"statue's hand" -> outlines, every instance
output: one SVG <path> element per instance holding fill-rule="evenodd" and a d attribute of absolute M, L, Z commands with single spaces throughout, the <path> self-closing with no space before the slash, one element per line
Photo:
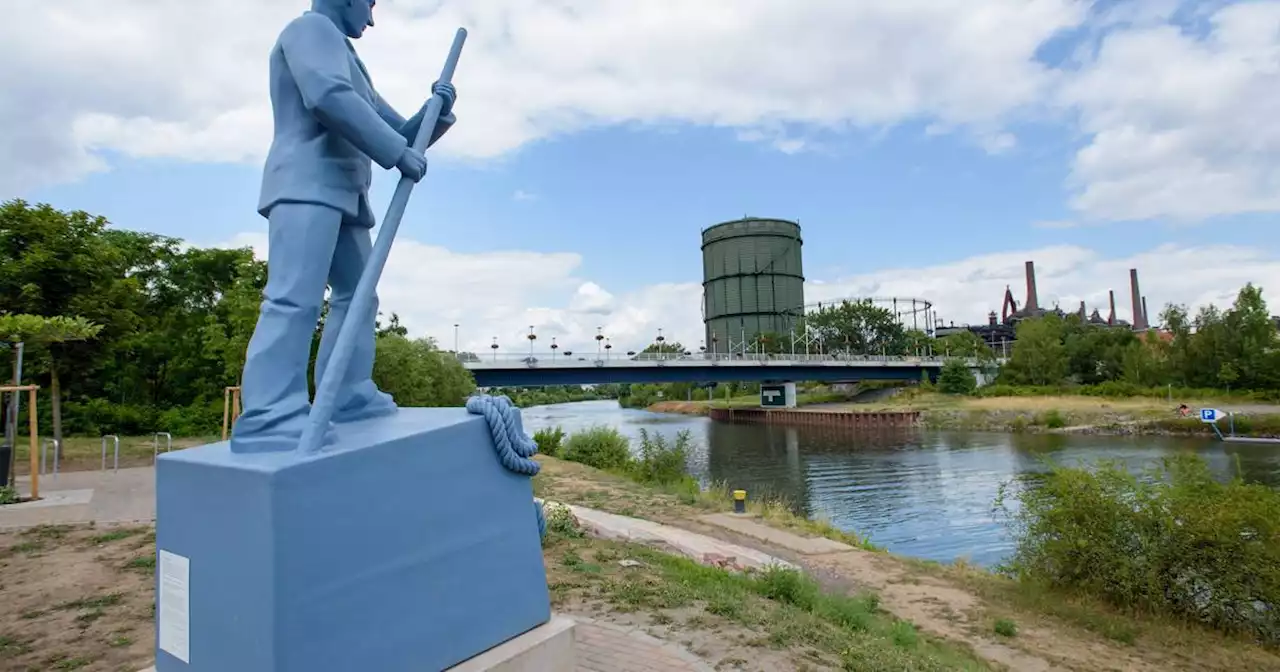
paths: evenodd
<path fill-rule="evenodd" d="M 450 83 L 435 82 L 432 87 L 432 91 L 433 95 L 440 95 L 443 100 L 443 105 L 439 116 L 443 117 L 447 116 L 452 112 L 452 108 L 457 98 L 456 88 Z"/>
<path fill-rule="evenodd" d="M 396 167 L 404 176 L 409 178 L 415 183 L 419 182 L 423 177 L 427 170 L 427 158 L 421 153 L 417 152 L 410 147 L 405 149 L 397 162 Z"/>

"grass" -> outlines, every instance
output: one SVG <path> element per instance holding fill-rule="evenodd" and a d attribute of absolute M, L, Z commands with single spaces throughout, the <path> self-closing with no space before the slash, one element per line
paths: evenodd
<path fill-rule="evenodd" d="M 735 574 L 641 546 L 588 538 L 575 532 L 556 531 L 549 534 L 545 553 L 553 598 L 558 607 L 588 607 L 597 601 L 616 613 L 642 615 L 651 625 L 664 627 L 689 639 L 697 630 L 712 638 L 738 640 L 746 645 L 737 660 L 754 659 L 769 652 L 785 651 L 795 670 L 806 661 L 848 670 L 988 670 L 970 651 L 921 635 L 914 626 L 883 611 L 875 594 L 844 595 L 824 591 L 817 582 L 793 570 L 771 569 L 756 574 Z"/>

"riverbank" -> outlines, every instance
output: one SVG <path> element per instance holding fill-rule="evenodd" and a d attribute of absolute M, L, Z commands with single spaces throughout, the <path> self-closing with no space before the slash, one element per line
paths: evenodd
<path fill-rule="evenodd" d="M 1067 395 L 1045 396 L 965 397 L 907 388 L 894 395 L 882 395 L 874 401 L 802 404 L 803 408 L 836 413 L 919 412 L 922 425 L 931 429 L 958 431 L 1073 433 L 1116 435 L 1214 436 L 1213 431 L 1194 417 L 1179 417 L 1176 412 L 1178 404 L 1186 404 L 1193 414 L 1199 408 L 1210 407 L 1235 414 L 1234 427 L 1236 435 L 1251 437 L 1280 437 L 1280 405 L 1215 399 L 1176 399 L 1172 401 L 1145 397 L 1117 398 Z M 653 404 L 647 411 L 691 415 L 707 415 L 711 408 L 726 406 L 726 401 L 670 401 Z M 758 407 L 758 399 L 744 397 L 729 400 L 728 407 Z M 1219 426 L 1225 435 L 1231 426 L 1224 420 Z"/>
<path fill-rule="evenodd" d="M 763 535 L 754 536 L 707 522 L 706 514 L 729 509 L 730 501 L 723 490 L 700 492 L 685 487 L 668 490 L 646 486 L 578 464 L 542 457 L 543 471 L 534 480 L 536 493 L 545 498 L 673 525 L 771 553 L 799 565 L 825 588 L 853 594 L 871 592 L 879 596 L 879 605 L 895 617 L 911 622 L 919 631 L 972 650 L 988 664 L 1022 670 L 1247 670 L 1280 669 L 1280 655 L 1239 639 L 1175 620 L 1124 614 L 1095 601 L 1020 584 L 967 565 L 922 562 L 867 549 L 857 538 L 822 522 L 796 518 L 781 504 L 752 503 L 754 519 L 771 527 L 804 536 L 819 536 L 851 544 L 852 550 L 809 555 L 778 546 Z"/>

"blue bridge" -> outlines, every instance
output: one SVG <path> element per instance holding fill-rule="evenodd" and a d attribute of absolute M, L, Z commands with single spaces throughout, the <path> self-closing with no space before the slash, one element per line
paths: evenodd
<path fill-rule="evenodd" d="M 948 357 L 909 357 L 841 355 L 643 354 L 627 357 L 610 357 L 558 356 L 551 354 L 508 355 L 464 361 L 464 366 L 472 373 L 479 387 L 528 387 L 616 383 L 727 382 L 854 382 L 867 380 L 918 381 L 926 374 L 934 381 Z M 964 360 L 976 374 L 980 369 L 977 360 Z"/>

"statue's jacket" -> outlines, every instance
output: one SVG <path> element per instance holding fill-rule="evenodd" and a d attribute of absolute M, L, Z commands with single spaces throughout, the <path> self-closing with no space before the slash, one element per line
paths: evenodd
<path fill-rule="evenodd" d="M 367 202 L 371 178 L 371 159 L 386 169 L 393 168 L 418 131 L 422 112 L 406 122 L 375 90 L 366 69 L 346 36 L 326 16 L 308 11 L 284 27 L 269 57 L 269 81 L 275 133 L 265 165 L 258 209 L 266 217 L 274 205 L 283 202 L 319 204 L 341 210 L 349 221 L 371 227 L 376 223 Z M 453 123 L 453 115 L 442 117 L 432 137 L 432 143 Z"/>

